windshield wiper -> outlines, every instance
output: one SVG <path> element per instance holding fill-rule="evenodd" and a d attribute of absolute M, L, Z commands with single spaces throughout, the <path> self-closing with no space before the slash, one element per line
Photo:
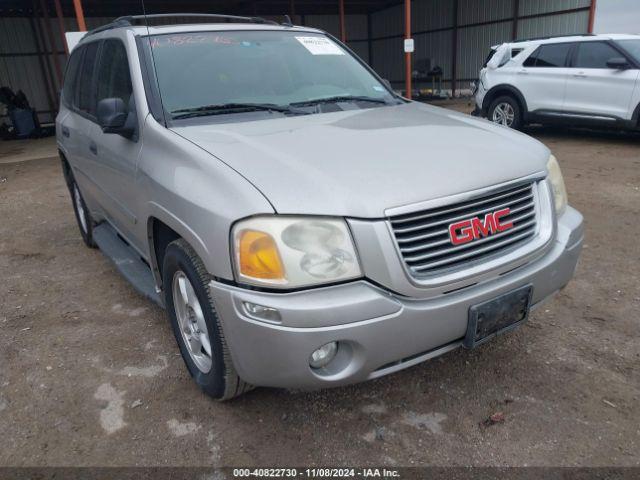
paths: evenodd
<path fill-rule="evenodd" d="M 234 113 L 257 111 L 269 111 L 294 114 L 307 114 L 308 112 L 293 109 L 288 106 L 264 103 L 227 103 L 225 104 L 216 104 L 180 109 L 172 111 L 171 114 L 174 119 L 181 119 L 194 117 Z"/>
<path fill-rule="evenodd" d="M 315 105 L 325 103 L 352 102 L 367 102 L 381 104 L 389 104 L 386 100 L 378 98 L 373 97 L 363 96 L 341 95 L 342 96 L 327 97 L 321 98 L 298 102 L 294 102 L 289 105 L 294 106 L 302 106 Z"/>

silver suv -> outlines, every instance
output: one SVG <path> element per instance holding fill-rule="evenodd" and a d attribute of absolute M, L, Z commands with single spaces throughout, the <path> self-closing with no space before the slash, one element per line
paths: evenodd
<path fill-rule="evenodd" d="M 559 164 L 542 143 L 496 124 L 401 98 L 345 45 L 317 29 L 275 24 L 252 18 L 211 19 L 211 23 L 146 27 L 130 16 L 86 35 L 70 55 L 56 127 L 60 156 L 82 237 L 89 247 L 98 246 L 137 289 L 166 309 L 188 371 L 208 395 L 227 400 L 253 386 L 323 388 L 367 380 L 398 371 L 461 346 L 471 348 L 523 323 L 532 308 L 565 286 L 573 274 L 583 241 L 582 216 L 568 204 Z"/>

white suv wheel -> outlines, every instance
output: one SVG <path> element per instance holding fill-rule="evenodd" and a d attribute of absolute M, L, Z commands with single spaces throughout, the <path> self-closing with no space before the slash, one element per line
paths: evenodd
<path fill-rule="evenodd" d="M 508 102 L 503 102 L 498 104 L 495 108 L 493 112 L 492 119 L 493 122 L 509 127 L 511 127 L 513 124 L 515 116 L 515 112 L 513 108 Z"/>

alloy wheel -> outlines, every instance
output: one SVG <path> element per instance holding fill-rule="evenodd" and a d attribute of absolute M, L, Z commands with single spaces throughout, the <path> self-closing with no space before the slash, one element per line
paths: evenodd
<path fill-rule="evenodd" d="M 506 102 L 502 102 L 497 105 L 493 111 L 492 120 L 494 122 L 508 127 L 512 127 L 515 117 L 515 113 L 514 109 L 511 104 Z"/>
<path fill-rule="evenodd" d="M 179 328 L 186 347 L 193 362 L 202 373 L 206 373 L 210 371 L 213 363 L 211 343 L 202 308 L 192 285 L 185 273 L 179 270 L 174 273 L 172 285 L 173 302 L 176 316 Z"/>

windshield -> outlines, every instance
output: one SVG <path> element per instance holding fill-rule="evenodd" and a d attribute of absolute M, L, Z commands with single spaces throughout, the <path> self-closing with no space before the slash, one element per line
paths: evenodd
<path fill-rule="evenodd" d="M 258 106 L 265 111 L 265 105 L 284 107 L 333 98 L 337 102 L 350 102 L 362 108 L 367 108 L 397 102 L 387 89 L 345 49 L 324 35 L 302 32 L 266 31 L 218 31 L 162 35 L 154 36 L 151 43 L 162 101 L 165 111 L 177 113 L 205 107 L 226 107 L 223 112 L 237 112 L 237 106 L 243 104 Z"/>
<path fill-rule="evenodd" d="M 628 40 L 619 40 L 617 43 L 638 61 L 640 61 L 640 39 L 632 39 Z"/>

